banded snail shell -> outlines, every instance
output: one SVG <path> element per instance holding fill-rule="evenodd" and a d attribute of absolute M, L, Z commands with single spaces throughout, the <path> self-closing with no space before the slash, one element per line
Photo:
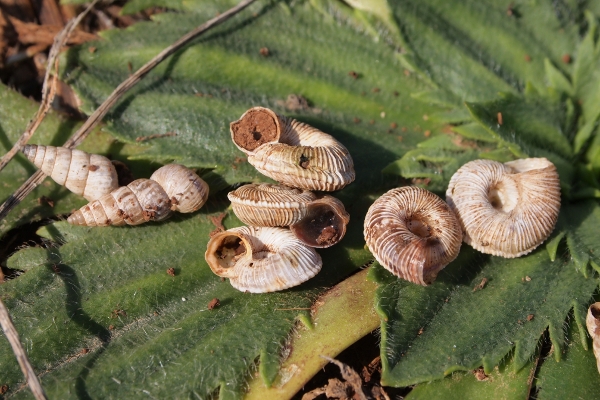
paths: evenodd
<path fill-rule="evenodd" d="M 346 226 L 349 221 L 349 215 L 340 201 L 332 196 L 325 196 L 321 198 L 309 191 L 291 188 L 283 185 L 263 184 L 247 184 L 228 194 L 228 198 L 232 203 L 233 210 L 237 217 L 245 223 L 254 226 L 290 226 L 291 231 L 305 244 L 312 247 L 329 247 L 339 242 L 345 234 Z"/>
<path fill-rule="evenodd" d="M 64 185 L 68 189 L 77 194 L 81 195 L 89 201 L 93 201 L 118 188 L 118 179 L 116 171 L 110 160 L 103 156 L 92 154 L 79 150 L 60 147 L 36 145 L 24 145 L 22 151 L 31 162 L 60 185 Z"/>
<path fill-rule="evenodd" d="M 217 234 L 211 238 L 208 244 L 205 258 L 212 271 L 219 276 L 229 278 L 232 286 L 238 290 L 254 293 L 263 293 L 277 291 L 296 286 L 315 276 L 320 270 L 322 266 L 322 259 L 315 250 L 303 244 L 288 229 L 273 227 L 255 227 L 249 226 L 235 228 Z"/>
<path fill-rule="evenodd" d="M 396 276 L 424 286 L 432 283 L 443 268 L 458 256 L 462 240 L 462 232 L 458 221 L 453 212 L 445 202 L 433 193 L 417 187 L 401 187 L 389 191 L 376 200 L 368 210 L 364 224 L 364 234 L 367 245 L 379 263 Z"/>
<path fill-rule="evenodd" d="M 201 208 L 205 203 L 209 194 L 209 185 L 203 180 L 192 170 L 184 166 L 177 164 L 169 164 L 160 168 L 151 175 L 150 179 L 159 183 L 171 200 L 171 210 L 183 213 L 189 213 L 194 212 Z"/>
<path fill-rule="evenodd" d="M 93 226 L 104 226 L 138 225 L 150 221 L 162 221 L 171 215 L 171 200 L 159 183 L 149 179 L 138 179 L 123 187 L 119 188 L 95 201 L 89 203 L 73 213 L 68 218 L 68 222 L 74 225 Z"/>
<path fill-rule="evenodd" d="M 586 326 L 589 333 L 593 341 L 593 351 L 597 361 L 597 368 L 600 373 L 600 302 L 596 302 L 589 307 L 588 312 L 586 318 Z"/>
<path fill-rule="evenodd" d="M 333 137 L 307 124 L 277 114 L 268 108 L 254 107 L 244 113 L 239 120 L 231 123 L 230 128 L 234 143 L 242 151 L 247 154 L 249 163 L 263 174 L 286 185 L 309 190 L 330 191 L 338 190 L 355 180 L 355 174 L 353 161 L 347 149 Z"/>
<path fill-rule="evenodd" d="M 556 167 L 546 158 L 530 158 L 508 162 L 503 164 L 492 160 L 474 160 L 464 165 L 452 176 L 446 194 L 447 202 L 456 213 L 465 234 L 464 241 L 475 249 L 484 253 L 509 258 L 519 257 L 532 251 L 550 235 L 557 221 L 560 208 L 560 182 Z"/>

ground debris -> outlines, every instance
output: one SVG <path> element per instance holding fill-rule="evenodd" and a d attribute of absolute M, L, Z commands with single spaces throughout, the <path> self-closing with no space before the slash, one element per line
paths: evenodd
<path fill-rule="evenodd" d="M 480 290 L 482 290 L 486 285 L 488 281 L 488 279 L 484 277 L 485 278 L 482 278 L 481 282 L 473 288 L 473 292 Z"/>
<path fill-rule="evenodd" d="M 215 235 L 226 230 L 222 223 L 223 220 L 227 214 L 226 213 L 222 213 L 214 216 L 209 216 L 210 221 L 215 225 L 215 229 L 208 234 L 211 238 Z"/>

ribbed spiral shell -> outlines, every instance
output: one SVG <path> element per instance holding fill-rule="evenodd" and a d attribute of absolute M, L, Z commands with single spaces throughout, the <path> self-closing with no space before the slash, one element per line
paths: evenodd
<path fill-rule="evenodd" d="M 597 361 L 597 368 L 600 374 L 600 302 L 596 302 L 589 307 L 586 319 L 586 323 L 587 329 L 593 341 L 593 351 Z"/>
<path fill-rule="evenodd" d="M 277 291 L 292 287 L 300 284 L 315 276 L 320 270 L 322 266 L 322 259 L 315 250 L 303 244 L 288 229 L 273 227 L 255 227 L 250 226 L 234 228 L 217 234 L 210 239 L 205 256 L 207 262 L 214 273 L 219 276 L 229 278 L 233 287 L 239 290 L 254 293 L 261 293 Z"/>
<path fill-rule="evenodd" d="M 90 201 L 95 200 L 118 188 L 118 179 L 116 171 L 110 160 L 103 156 L 87 153 L 79 150 L 60 147 L 36 145 L 25 145 L 22 150 L 25 155 L 34 165 L 60 185 L 64 185 L 68 189 Z"/>
<path fill-rule="evenodd" d="M 239 219 L 247 225 L 258 226 L 289 226 L 301 220 L 307 213 L 307 205 L 318 197 L 310 191 L 295 189 L 282 185 L 264 184 L 248 184 L 240 187 L 234 191 L 228 193 L 228 197 L 232 204 L 233 211 Z"/>
<path fill-rule="evenodd" d="M 104 226 L 136 225 L 150 221 L 159 221 L 168 217 L 171 212 L 171 201 L 159 183 L 149 179 L 138 179 L 126 186 L 119 188 L 95 201 L 89 203 L 73 213 L 68 217 L 68 222 L 75 225 L 94 226 Z"/>
<path fill-rule="evenodd" d="M 189 213 L 194 212 L 201 208 L 205 203 L 209 194 L 209 185 L 203 180 L 192 170 L 184 166 L 177 164 L 169 164 L 160 168 L 151 175 L 150 179 L 159 183 L 171 200 L 171 210 L 183 213 Z"/>
<path fill-rule="evenodd" d="M 290 118 L 278 115 L 268 108 L 255 107 L 246 112 L 239 120 L 230 124 L 232 138 L 237 147 L 248 155 L 248 161 L 261 173 L 286 185 L 309 190 L 330 191 L 338 190 L 355 180 L 355 174 L 353 161 L 347 149 L 333 137 L 309 125 Z"/>
<path fill-rule="evenodd" d="M 367 245 L 379 263 L 395 275 L 399 277 L 421 285 L 428 285 L 434 281 L 439 271 L 457 257 L 462 241 L 462 234 L 458 220 L 446 203 L 432 192 L 416 187 L 403 187 L 390 190 L 375 201 L 369 209 L 364 222 L 364 234 Z"/>
<path fill-rule="evenodd" d="M 464 232 L 464 242 L 483 253 L 510 258 L 522 256 L 532 251 L 550 235 L 556 223 L 560 209 L 560 180 L 555 166 L 545 158 L 530 158 L 508 162 L 503 164 L 492 160 L 474 160 L 462 166 L 451 178 L 446 195 L 446 199 L 449 205 L 456 213 Z"/>

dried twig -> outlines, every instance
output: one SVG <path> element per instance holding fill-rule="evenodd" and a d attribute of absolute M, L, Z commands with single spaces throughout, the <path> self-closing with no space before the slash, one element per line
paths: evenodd
<path fill-rule="evenodd" d="M 33 135 L 43 120 L 50 108 L 55 96 L 58 76 L 58 57 L 62 48 L 64 47 L 75 28 L 89 11 L 99 0 L 95 0 L 80 14 L 75 18 L 69 21 L 61 32 L 55 37 L 54 42 L 49 53 L 48 62 L 42 88 L 42 98 L 40 106 L 38 110 L 15 145 L 0 160 L 0 172 L 16 154 L 29 140 Z M 51 80 L 50 78 L 53 70 L 52 65 L 54 65 L 54 74 Z"/>
<path fill-rule="evenodd" d="M 0 299 L 0 325 L 11 346 L 21 368 L 24 374 L 28 384 L 32 391 L 36 399 L 47 399 L 44 391 L 27 357 L 19 338 L 19 336 L 13 324 L 7 309 L 2 301 Z"/>
<path fill-rule="evenodd" d="M 172 45 L 165 49 L 118 86 L 104 102 L 86 121 L 81 127 L 64 145 L 64 147 L 73 148 L 80 144 L 94 127 L 99 123 L 109 110 L 122 96 L 162 61 L 201 34 L 225 21 L 242 10 L 256 0 L 244 0 L 236 6 L 210 20 L 183 36 Z M 12 195 L 0 207 L 0 221 L 8 214 L 8 212 L 12 209 L 42 182 L 46 175 L 38 170 Z"/>

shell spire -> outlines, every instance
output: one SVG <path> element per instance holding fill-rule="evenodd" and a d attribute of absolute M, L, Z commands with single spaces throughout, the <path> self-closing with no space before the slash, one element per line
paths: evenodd
<path fill-rule="evenodd" d="M 111 161 L 102 155 L 90 154 L 80 150 L 60 147 L 36 145 L 25 145 L 22 150 L 25 155 L 34 165 L 60 185 L 64 185 L 69 190 L 91 201 L 98 199 L 104 195 L 118 188 L 118 180 L 117 173 Z"/>
<path fill-rule="evenodd" d="M 201 208 L 205 203 L 209 194 L 209 185 L 203 180 L 192 170 L 184 166 L 177 164 L 169 164 L 160 168 L 151 175 L 150 179 L 159 183 L 171 200 L 171 207 L 172 211 L 177 211 L 181 213 L 189 213 L 194 212 Z"/>

